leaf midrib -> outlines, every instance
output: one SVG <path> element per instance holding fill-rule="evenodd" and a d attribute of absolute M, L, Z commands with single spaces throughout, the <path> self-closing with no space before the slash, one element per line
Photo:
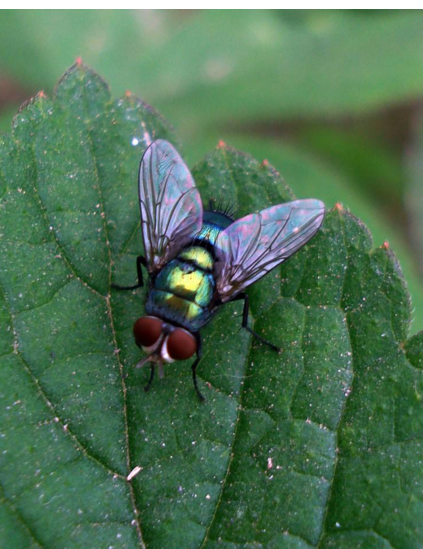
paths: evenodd
<path fill-rule="evenodd" d="M 110 292 L 112 276 L 112 256 L 111 247 L 107 224 L 107 215 L 105 211 L 105 203 L 101 180 L 99 173 L 97 157 L 90 129 L 90 119 L 86 116 L 84 124 L 92 158 L 95 177 L 97 185 L 95 186 L 98 190 L 101 215 L 108 253 L 108 293 L 105 298 L 108 313 L 114 346 L 117 352 L 120 348 L 118 344 Z M 119 369 L 121 381 L 123 404 L 123 413 L 125 432 L 125 439 L 127 467 L 128 474 L 132 471 L 129 438 L 127 399 L 127 389 L 124 376 L 123 364 L 120 359 L 120 352 L 115 353 Z M 143 549 L 145 549 L 145 545 L 140 522 L 140 514 L 136 504 L 136 500 L 134 490 L 130 481 L 127 481 L 133 510 L 135 523 L 140 546 Z M 88 113 L 88 103 L 86 95 L 86 90 L 81 77 L 81 86 L 84 91 L 83 96 L 84 104 L 86 113 Z M 104 108 L 110 108 L 111 102 L 110 99 Z"/>

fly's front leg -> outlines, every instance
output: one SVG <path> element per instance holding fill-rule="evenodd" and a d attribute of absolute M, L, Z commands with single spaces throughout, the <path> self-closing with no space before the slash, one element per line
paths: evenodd
<path fill-rule="evenodd" d="M 115 289 L 122 290 L 133 290 L 143 286 L 144 284 L 143 278 L 142 267 L 143 265 L 147 270 L 147 262 L 144 256 L 138 256 L 136 260 L 137 276 L 138 280 L 138 284 L 131 286 L 127 286 L 123 287 L 115 284 L 113 282 L 111 286 Z"/>
<path fill-rule="evenodd" d="M 201 338 L 199 333 L 196 334 L 197 346 L 197 357 L 191 367 L 192 371 L 193 381 L 196 392 L 198 397 L 200 401 L 204 401 L 205 399 L 204 397 L 199 390 L 197 382 L 196 369 L 201 359 L 202 355 L 202 349 Z"/>
<path fill-rule="evenodd" d="M 251 329 L 248 324 L 249 306 L 249 299 L 247 294 L 241 293 L 234 298 L 233 301 L 240 300 L 244 300 L 242 328 L 244 328 L 250 333 L 257 339 L 264 344 L 268 346 L 277 352 L 281 352 L 281 348 L 278 347 L 268 341 Z"/>
<path fill-rule="evenodd" d="M 145 386 L 143 391 L 148 392 L 152 384 L 154 376 L 155 371 L 155 367 L 154 363 L 151 364 L 150 377 L 148 382 Z"/>

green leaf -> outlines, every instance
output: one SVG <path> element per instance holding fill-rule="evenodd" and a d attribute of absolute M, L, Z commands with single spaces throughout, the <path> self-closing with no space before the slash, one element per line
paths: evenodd
<path fill-rule="evenodd" d="M 159 105 L 162 110 L 172 115 L 172 120 L 182 123 L 194 114 L 203 123 L 229 122 L 284 119 L 364 113 L 396 102 L 412 100 L 422 95 L 423 79 L 419 69 L 422 62 L 422 40 L 423 18 L 421 13 L 398 13 L 369 18 L 350 17 L 328 18 L 317 25 L 306 28 L 281 21 L 265 10 L 225 13 L 215 10 L 198 17 L 186 31 L 171 38 L 168 45 L 157 48 L 145 70 L 160 66 L 162 76 L 182 83 L 173 93 L 162 87 Z"/>
<path fill-rule="evenodd" d="M 143 313 L 143 292 L 111 292 L 109 282 L 130 283 L 135 279 L 135 257 L 142 248 L 139 226 L 136 177 L 145 134 L 176 141 L 167 124 L 147 106 L 130 95 L 113 102 L 103 81 L 83 65 L 75 65 L 60 81 L 53 100 L 40 95 L 16 115 L 12 136 L 2 138 L 0 150 L 0 353 L 1 442 L 0 463 L 0 545 L 8 548 L 173 547 L 373 548 L 418 548 L 423 542 L 422 517 L 422 344 L 421 334 L 407 340 L 410 320 L 409 295 L 394 255 L 383 247 L 373 250 L 369 233 L 357 219 L 339 208 L 329 212 L 323 228 L 308 246 L 250 290 L 253 328 L 284 348 L 280 356 L 252 340 L 247 332 L 239 332 L 241 304 L 229 304 L 204 330 L 204 359 L 199 368 L 200 385 L 207 402 L 199 404 L 192 386 L 189 362 L 168 365 L 165 379 L 156 381 L 148 395 L 142 390 L 149 373 L 132 367 L 141 358 L 130 331 L 133 321 Z M 194 174 L 204 200 L 219 193 L 237 202 L 240 215 L 293 197 L 273 168 L 222 145 L 195 167 Z M 130 482 L 125 478 L 136 466 L 142 469 Z"/>
<path fill-rule="evenodd" d="M 368 138 L 363 130 L 347 131 L 340 129 L 320 127 L 313 127 L 299 132 L 299 138 L 300 144 L 316 151 L 348 175 L 360 192 L 371 198 L 374 203 L 387 207 L 395 205 L 397 209 L 402 200 L 405 176 L 403 163 L 400 154 L 396 153 L 392 146 L 383 145 L 373 138 Z"/>
<path fill-rule="evenodd" d="M 288 14 L 279 16 L 268 10 L 207 10 L 177 18 L 172 12 L 92 10 L 68 10 L 30 11 L 8 10 L 0 17 L 0 65 L 27 86 L 52 86 L 60 70 L 78 56 L 102 70 L 118 94 L 130 88 L 152 101 L 175 121 L 190 128 L 194 124 L 269 119 L 366 112 L 396 102 L 413 100 L 423 95 L 422 54 L 423 17 L 420 11 L 378 12 L 371 17 L 357 17 L 347 12 L 311 14 L 308 24 L 299 24 Z"/>
<path fill-rule="evenodd" d="M 88 57 L 90 62 L 101 68 L 121 93 L 135 81 L 138 85 L 143 82 L 139 67 L 139 61 L 149 49 L 156 47 L 175 32 L 178 28 L 173 17 L 171 33 L 169 12 L 146 10 L 139 12 L 127 10 L 50 10 L 44 14 L 35 10 L 29 10 L 24 14 L 19 14 L 14 10 L 5 10 L 0 21 L 0 37 L 1 67 L 27 86 L 44 89 L 53 87 L 61 70 L 79 56 Z"/>
<path fill-rule="evenodd" d="M 405 197 L 405 203 L 408 214 L 409 227 L 409 236 L 415 252 L 417 266 L 422 277 L 423 275 L 423 206 L 422 183 L 423 155 L 423 122 L 422 113 L 419 112 L 414 125 L 415 134 L 413 144 L 409 149 L 407 159 L 407 183 Z"/>

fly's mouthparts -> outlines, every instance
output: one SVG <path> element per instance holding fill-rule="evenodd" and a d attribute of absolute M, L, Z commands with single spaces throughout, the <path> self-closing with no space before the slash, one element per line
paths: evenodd
<path fill-rule="evenodd" d="M 148 356 L 138 362 L 135 367 L 136 368 L 142 368 L 144 365 L 152 360 L 152 357 Z"/>

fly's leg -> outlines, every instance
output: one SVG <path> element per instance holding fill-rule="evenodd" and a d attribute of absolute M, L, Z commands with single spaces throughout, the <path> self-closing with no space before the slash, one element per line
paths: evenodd
<path fill-rule="evenodd" d="M 136 260 L 137 276 L 138 280 L 138 284 L 131 286 L 127 286 L 123 287 L 115 284 L 113 282 L 111 286 L 115 289 L 122 290 L 133 290 L 143 286 L 144 284 L 143 278 L 142 267 L 143 265 L 147 270 L 147 262 L 144 256 L 138 256 Z"/>
<path fill-rule="evenodd" d="M 257 339 L 264 344 L 268 346 L 277 352 L 281 352 L 281 348 L 278 347 L 268 341 L 254 331 L 248 326 L 249 304 L 249 299 L 247 294 L 241 293 L 234 298 L 233 301 L 238 300 L 244 300 L 242 328 L 244 328 L 250 333 Z"/>
<path fill-rule="evenodd" d="M 197 357 L 191 367 L 192 371 L 193 381 L 196 392 L 198 397 L 200 401 L 204 401 L 205 399 L 204 397 L 199 390 L 197 382 L 196 369 L 201 359 L 202 355 L 202 348 L 201 339 L 199 334 L 194 334 L 196 335 L 197 343 Z"/>
<path fill-rule="evenodd" d="M 154 376 L 155 370 L 155 366 L 153 362 L 151 365 L 150 377 L 148 382 L 145 386 L 143 391 L 148 392 L 152 384 L 152 383 Z"/>

